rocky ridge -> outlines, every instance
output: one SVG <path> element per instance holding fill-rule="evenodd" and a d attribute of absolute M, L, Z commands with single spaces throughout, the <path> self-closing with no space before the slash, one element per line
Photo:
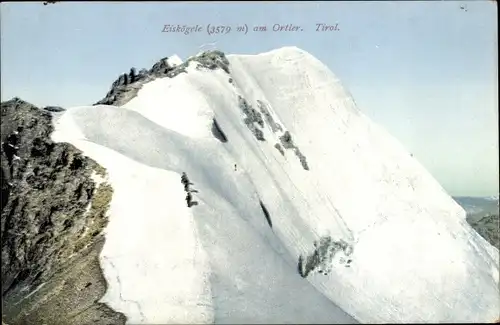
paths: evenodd
<path fill-rule="evenodd" d="M 98 324 L 94 320 L 113 320 L 114 325 L 123 323 L 123 315 L 116 313 L 104 305 L 97 302 L 105 292 L 105 285 L 99 265 L 98 256 L 104 240 L 102 231 L 107 222 L 106 211 L 112 196 L 112 188 L 105 183 L 106 171 L 94 161 L 70 144 L 53 142 L 50 137 L 53 131 L 51 110 L 40 109 L 18 98 L 1 103 L 1 176 L 2 296 L 3 318 L 8 324 Z"/>
<path fill-rule="evenodd" d="M 109 105 L 120 106 L 126 103 L 136 96 L 142 85 L 155 79 L 165 77 L 172 78 L 181 73 L 187 73 L 186 69 L 191 62 L 199 62 L 198 69 L 221 69 L 229 74 L 229 63 L 224 53 L 220 51 L 206 51 L 192 57 L 181 64 L 177 65 L 172 65 L 168 63 L 169 57 L 162 58 L 149 69 L 141 69 L 137 74 L 135 68 L 131 68 L 129 72 L 121 75 L 114 81 L 109 91 L 105 97 L 93 105 Z"/>

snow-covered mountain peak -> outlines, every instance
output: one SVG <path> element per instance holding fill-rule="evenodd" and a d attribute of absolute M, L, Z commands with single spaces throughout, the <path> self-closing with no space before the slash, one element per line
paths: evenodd
<path fill-rule="evenodd" d="M 272 49 L 266 52 L 263 52 L 255 55 L 247 54 L 228 54 L 228 56 L 234 55 L 243 56 L 262 56 L 275 55 L 282 56 L 295 57 L 299 55 L 312 55 L 310 54 L 304 50 L 296 46 L 283 46 L 283 47 Z"/>
<path fill-rule="evenodd" d="M 403 147 L 400 143 L 358 110 L 352 98 L 332 72 L 311 54 L 295 47 L 285 47 L 257 55 L 226 55 L 219 51 L 205 51 L 174 67 L 159 61 L 148 72 L 117 84 L 99 105 L 67 110 L 58 121 L 54 139 L 72 143 L 108 170 L 114 191 L 106 240 L 101 260 L 109 286 L 106 303 L 128 315 L 130 323 L 167 322 L 326 322 L 443 322 L 490 321 L 497 317 L 500 303 L 498 280 L 498 252 L 465 223 L 465 212 Z"/>
<path fill-rule="evenodd" d="M 181 58 L 178 55 L 174 54 L 168 58 L 168 63 L 172 66 L 177 66 L 182 64 L 183 62 Z"/>

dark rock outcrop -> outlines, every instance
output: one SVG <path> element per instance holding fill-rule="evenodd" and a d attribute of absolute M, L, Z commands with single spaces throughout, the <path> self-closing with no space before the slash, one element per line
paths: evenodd
<path fill-rule="evenodd" d="M 170 65 L 167 57 L 161 59 L 152 66 L 150 70 L 142 69 L 137 74 L 133 67 L 129 73 L 125 73 L 119 76 L 117 80 L 113 83 L 111 88 L 105 97 L 93 105 L 111 105 L 120 106 L 126 103 L 136 96 L 142 85 L 155 79 L 165 77 L 172 78 L 181 73 L 187 73 L 186 69 L 191 62 L 198 62 L 198 69 L 221 69 L 229 74 L 229 62 L 222 51 L 206 51 L 190 58 L 180 65 Z"/>
<path fill-rule="evenodd" d="M 100 104 L 105 105 L 115 105 L 119 106 L 124 104 L 136 95 L 137 91 L 142 87 L 142 82 L 148 80 L 149 76 L 147 70 L 142 70 L 136 75 L 135 68 L 131 68 L 131 70 L 128 74 L 126 73 L 119 76 L 117 80 L 114 81 L 109 92 L 107 93 L 106 97 L 95 104 L 96 105 Z"/>
<path fill-rule="evenodd" d="M 306 158 L 302 153 L 299 148 L 295 145 L 292 139 L 291 135 L 289 131 L 285 131 L 283 135 L 279 137 L 281 143 L 284 148 L 293 150 L 296 156 L 298 157 L 301 164 L 304 170 L 309 170 L 309 167 Z"/>
<path fill-rule="evenodd" d="M 193 198 L 191 193 L 197 193 L 198 191 L 191 188 L 190 186 L 195 184 L 190 182 L 185 172 L 183 172 L 181 176 L 181 182 L 184 186 L 184 190 L 187 194 L 186 195 L 186 202 L 188 207 L 190 208 L 193 206 L 198 205 L 198 201 L 193 201 Z"/>
<path fill-rule="evenodd" d="M 215 50 L 213 51 L 206 51 L 196 56 L 189 59 L 186 63 L 187 65 L 191 61 L 195 61 L 199 63 L 201 67 L 212 70 L 218 69 L 219 68 L 229 74 L 230 73 L 229 66 L 229 62 L 226 57 L 224 53 L 220 51 Z"/>
<path fill-rule="evenodd" d="M 211 131 L 215 138 L 224 143 L 225 143 L 228 141 L 226 136 L 224 132 L 223 132 L 216 119 L 214 117 Z"/>
<path fill-rule="evenodd" d="M 107 222 L 105 214 L 111 199 L 112 189 L 108 184 L 96 184 L 91 177 L 94 172 L 105 177 L 105 170 L 70 144 L 53 142 L 50 137 L 53 130 L 51 113 L 15 98 L 1 104 L 1 180 L 2 194 L 1 217 L 2 252 L 2 296 L 4 320 L 10 324 L 103 324 L 82 318 L 83 312 L 78 316 L 56 313 L 62 311 L 59 305 L 73 306 L 71 313 L 77 312 L 79 308 L 96 309 L 90 318 L 112 320 L 114 324 L 124 323 L 124 316 L 96 302 L 105 292 L 105 286 L 99 266 L 98 255 L 104 239 L 101 232 Z M 83 278 L 87 281 L 91 277 L 96 284 L 90 294 L 68 290 L 60 290 L 67 278 L 70 286 Z M 26 297 L 42 284 L 43 288 Z"/>
<path fill-rule="evenodd" d="M 276 143 L 274 147 L 284 156 L 285 154 L 285 152 L 281 145 L 278 143 Z"/>
<path fill-rule="evenodd" d="M 244 120 L 243 120 L 245 124 L 255 137 L 258 141 L 265 141 L 264 134 L 262 130 L 257 127 L 264 128 L 264 122 L 261 113 L 254 109 L 243 97 L 239 96 L 239 107 L 245 116 Z"/>
<path fill-rule="evenodd" d="M 498 249 L 500 249 L 500 214 L 498 197 L 478 197 L 456 196 L 452 198 L 467 212 L 466 220 L 469 225 L 481 236 Z"/>
<path fill-rule="evenodd" d="M 161 59 L 156 63 L 152 66 L 152 67 L 148 72 L 149 75 L 157 76 L 161 76 L 165 75 L 174 70 L 175 70 L 175 66 L 170 65 L 168 62 L 169 57 L 166 57 Z"/>
<path fill-rule="evenodd" d="M 500 250 L 500 219 L 498 213 L 497 215 L 493 214 L 489 214 L 475 221 L 473 218 L 467 218 L 467 221 L 475 231 L 485 239 L 492 245 L 496 247 L 496 248 Z"/>
<path fill-rule="evenodd" d="M 281 125 L 275 122 L 269 111 L 269 109 L 265 103 L 257 99 L 257 103 L 260 111 L 264 116 L 268 124 L 271 128 L 272 132 L 277 133 L 275 132 L 282 131 L 283 131 Z"/>
<path fill-rule="evenodd" d="M 266 207 L 261 200 L 260 202 L 259 200 L 260 205 L 265 217 L 267 222 L 271 229 L 273 227 L 271 218 L 269 213 Z"/>
<path fill-rule="evenodd" d="M 341 251 L 347 256 L 351 255 L 353 251 L 353 247 L 345 241 L 341 239 L 337 241 L 332 239 L 330 236 L 324 236 L 320 238 L 319 242 L 315 241 L 314 244 L 314 251 L 306 256 L 300 255 L 298 261 L 297 268 L 300 275 L 305 278 L 312 272 L 317 272 L 326 275 L 333 269 L 333 259 L 336 254 Z M 347 263 L 343 266 L 349 267 L 353 259 L 348 259 Z"/>

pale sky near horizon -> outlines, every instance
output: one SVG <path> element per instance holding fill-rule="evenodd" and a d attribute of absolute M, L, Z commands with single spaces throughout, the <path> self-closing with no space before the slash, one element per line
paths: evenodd
<path fill-rule="evenodd" d="M 132 68 L 149 68 L 160 58 L 176 54 L 184 59 L 199 52 L 201 44 L 216 42 L 217 48 L 228 54 L 254 54 L 285 46 L 294 45 L 310 53 L 327 65 L 353 96 L 360 110 L 399 139 L 433 175 L 451 195 L 476 196 L 498 195 L 499 189 L 497 29 L 497 6 L 493 1 L 476 1 L 342 2 L 272 2 L 240 3 L 138 2 L 58 3 L 45 6 L 40 3 L 1 3 L 1 101 L 17 96 L 38 106 L 57 105 L 65 107 L 89 105 L 103 98 L 118 75 Z M 179 33 L 161 33 L 165 24 L 203 25 L 203 32 L 186 35 Z M 224 35 L 207 35 L 205 28 L 208 23 L 231 26 L 233 31 Z M 236 25 L 268 25 L 268 32 L 236 33 Z M 273 24 L 292 24 L 301 26 L 303 32 L 272 32 Z M 338 24 L 339 30 L 331 32 L 316 32 L 316 23 Z"/>

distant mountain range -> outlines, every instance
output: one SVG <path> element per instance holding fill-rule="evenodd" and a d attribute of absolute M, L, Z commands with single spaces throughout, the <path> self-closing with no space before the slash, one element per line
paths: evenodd
<path fill-rule="evenodd" d="M 461 205 L 467 213 L 467 221 L 481 236 L 487 240 L 494 246 L 500 249 L 500 226 L 499 205 L 499 201 L 498 197 L 453 197 L 457 203 Z"/>
<path fill-rule="evenodd" d="M 461 196 L 457 197 L 453 197 L 456 202 L 462 206 L 467 213 L 468 217 L 474 219 L 481 218 L 487 215 L 499 215 L 499 200 L 498 196 L 494 197 L 476 197 Z"/>

